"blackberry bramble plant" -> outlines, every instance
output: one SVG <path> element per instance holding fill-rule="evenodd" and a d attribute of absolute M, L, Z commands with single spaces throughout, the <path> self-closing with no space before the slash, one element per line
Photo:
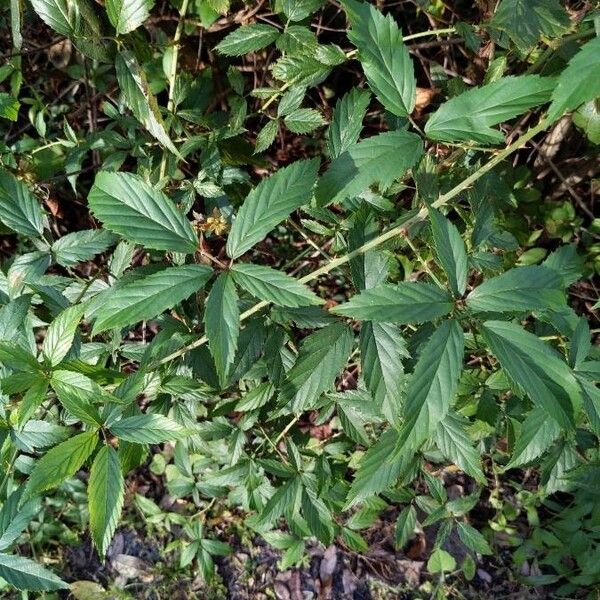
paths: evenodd
<path fill-rule="evenodd" d="M 599 354 L 593 343 L 597 321 L 598 220 L 593 213 L 595 146 L 599 140 L 600 53 L 599 14 L 584 3 L 553 0 L 503 0 L 474 7 L 436 2 L 403 3 L 303 0 L 247 4 L 225 1 L 32 0 L 2 4 L 5 33 L 0 99 L 0 218 L 4 237 L 0 283 L 0 589 L 39 592 L 78 588 L 70 568 L 42 564 L 70 530 L 87 531 L 102 562 L 120 524 L 133 522 L 136 506 L 147 523 L 161 523 L 165 548 L 208 580 L 236 543 L 235 529 L 282 550 L 281 569 L 301 565 L 307 544 L 335 545 L 359 556 L 369 555 L 369 528 L 391 516 L 396 522 L 391 548 L 415 558 L 415 535 L 426 541 L 418 554 L 438 596 L 452 592 L 452 581 L 470 581 L 489 555 L 515 547 L 511 568 L 532 584 L 560 584 L 561 594 L 581 593 L 600 583 L 596 502 L 600 427 Z M 567 227 L 548 226 L 547 212 L 567 197 L 580 217 Z M 158 505 L 162 493 L 143 486 L 149 475 L 183 508 L 165 516 Z M 581 508 L 574 523 L 555 520 L 562 504 Z M 64 506 L 86 506 L 75 522 L 56 509 L 58 497 Z M 213 525 L 225 514 L 236 524 L 225 532 Z M 516 511 L 508 513 L 502 494 L 514 494 Z M 578 160 L 583 167 L 566 176 L 562 169 Z M 560 535 L 577 529 L 575 541 Z"/>

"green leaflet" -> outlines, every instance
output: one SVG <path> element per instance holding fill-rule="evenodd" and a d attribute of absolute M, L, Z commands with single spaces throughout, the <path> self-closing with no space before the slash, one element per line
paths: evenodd
<path fill-rule="evenodd" d="M 14 122 L 18 121 L 18 115 L 19 109 L 21 105 L 19 101 L 11 95 L 0 91 L 0 117 L 7 119 Z"/>
<path fill-rule="evenodd" d="M 63 266 L 73 266 L 78 263 L 90 260 L 96 255 L 107 250 L 107 248 L 116 242 L 117 238 L 111 232 L 101 229 L 95 230 L 91 229 L 87 230 L 74 232 L 63 236 L 53 243 L 51 251 L 57 263 Z"/>
<path fill-rule="evenodd" d="M 591 429 L 596 435 L 600 436 L 600 391 L 598 387 L 589 381 L 580 377 L 579 382 L 581 386 L 583 401 L 583 406 L 589 420 Z"/>
<path fill-rule="evenodd" d="M 97 383 L 80 373 L 63 370 L 55 370 L 51 378 L 51 384 L 61 404 L 69 413 L 83 422 L 93 427 L 100 427 L 103 422 L 95 405 L 99 401 L 109 401 L 113 398 L 103 390 Z"/>
<path fill-rule="evenodd" d="M 351 258 L 349 265 L 353 283 L 358 290 L 370 289 L 384 283 L 388 278 L 390 259 L 384 253 L 378 250 L 371 250 Z M 353 225 L 348 235 L 348 250 L 354 251 L 377 236 L 379 229 L 379 225 L 372 210 L 363 206 L 355 215 Z"/>
<path fill-rule="evenodd" d="M 55 487 L 68 478 L 73 476 L 83 465 L 93 452 L 97 444 L 98 436 L 97 431 L 87 431 L 70 438 L 54 447 L 37 461 L 28 479 L 23 499 L 29 498 L 45 490 Z"/>
<path fill-rule="evenodd" d="M 585 317 L 581 317 L 578 322 L 572 337 L 570 346 L 569 347 L 569 363 L 572 368 L 576 368 L 585 361 L 591 351 L 592 345 L 591 333 L 589 323 Z"/>
<path fill-rule="evenodd" d="M 101 221 L 106 228 L 133 242 L 138 243 L 148 248 L 186 253 L 192 253 L 196 250 L 197 238 L 188 220 L 162 192 L 153 188 L 140 177 L 129 173 L 117 173 L 104 171 L 97 174 L 94 184 L 88 196 L 88 203 L 95 217 Z"/>
<path fill-rule="evenodd" d="M 240 328 L 240 315 L 238 305 L 238 298 L 232 275 L 228 273 L 223 273 L 217 278 L 210 291 L 205 305 L 204 323 L 210 351 L 213 358 L 219 379 L 222 386 L 226 383 L 229 371 L 234 359 L 238 343 Z"/>
<path fill-rule="evenodd" d="M 37 360 L 29 351 L 19 344 L 15 342 L 6 342 L 0 341 L 0 364 L 9 368 L 21 371 L 40 371 L 42 366 Z"/>
<path fill-rule="evenodd" d="M 541 457 L 552 445 L 560 435 L 561 430 L 557 422 L 549 415 L 547 411 L 540 407 L 535 407 L 529 414 L 523 422 L 521 426 L 521 430 L 514 447 L 510 461 L 504 469 L 516 468 L 527 464 Z"/>
<path fill-rule="evenodd" d="M 273 303 L 279 306 L 297 307 L 324 303 L 311 290 L 293 278 L 284 273 L 265 266 L 245 263 L 240 263 L 232 266 L 231 271 L 233 278 L 237 285 L 259 299 Z"/>
<path fill-rule="evenodd" d="M 326 122 L 322 114 L 317 110 L 309 108 L 298 108 L 284 117 L 284 122 L 288 129 L 294 133 L 303 134 L 309 133 L 326 124 Z"/>
<path fill-rule="evenodd" d="M 322 6 L 322 0 L 281 0 L 281 5 L 283 12 L 289 20 L 294 22 L 301 21 L 312 14 Z"/>
<path fill-rule="evenodd" d="M 301 504 L 302 510 L 311 532 L 320 542 L 326 545 L 331 544 L 334 533 L 334 528 L 332 515 L 322 500 L 310 489 L 304 488 L 302 494 Z"/>
<path fill-rule="evenodd" d="M 416 83 L 412 61 L 407 48 L 403 43 L 402 33 L 391 15 L 384 16 L 376 7 L 369 3 L 360 3 L 353 0 L 344 0 L 343 5 L 347 12 L 352 28 L 348 33 L 348 37 L 358 50 L 358 56 L 370 87 L 387 110 L 398 116 L 406 116 L 411 114 L 415 106 L 416 96 Z"/>
<path fill-rule="evenodd" d="M 280 34 L 278 30 L 273 26 L 262 23 L 254 23 L 248 25 L 242 26 L 227 35 L 216 47 L 217 51 L 227 56 L 240 56 L 247 53 L 259 50 L 267 46 L 276 40 Z"/>
<path fill-rule="evenodd" d="M 403 282 L 394 285 L 385 284 L 365 290 L 353 297 L 347 303 L 333 307 L 330 312 L 357 319 L 381 322 L 392 322 L 402 324 L 431 321 L 448 314 L 453 309 L 453 302 L 447 291 L 428 283 L 418 282 Z"/>
<path fill-rule="evenodd" d="M 7 341 L 13 340 L 18 334 L 23 325 L 29 310 L 31 301 L 31 295 L 22 295 L 6 304 L 0 308 L 0 340 Z"/>
<path fill-rule="evenodd" d="M 448 278 L 450 286 L 454 295 L 458 297 L 463 295 L 466 289 L 468 270 L 466 248 L 458 230 L 451 222 L 434 208 L 429 207 L 429 213 L 436 254 L 439 262 L 442 266 Z"/>
<path fill-rule="evenodd" d="M 371 393 L 374 400 L 391 423 L 397 423 L 399 419 L 401 402 L 401 384 L 404 378 L 404 370 L 402 358 L 408 355 L 405 342 L 397 325 L 390 323 L 382 323 L 367 321 L 361 325 L 360 336 L 360 347 L 362 374 L 367 388 Z"/>
<path fill-rule="evenodd" d="M 68 589 L 69 585 L 62 580 L 52 572 L 33 561 L 22 556 L 0 553 L 0 577 L 19 590 L 38 591 L 51 591 L 61 589 Z"/>
<path fill-rule="evenodd" d="M 276 120 L 272 120 L 267 123 L 259 132 L 257 136 L 254 153 L 257 154 L 262 152 L 269 148 L 276 138 L 279 127 L 279 122 Z"/>
<path fill-rule="evenodd" d="M 147 276 L 129 282 L 103 292 L 101 299 L 94 299 L 98 309 L 94 312 L 95 321 L 93 331 L 93 335 L 112 328 L 120 328 L 153 318 L 184 300 L 203 287 L 209 279 L 212 273 L 212 268 L 204 265 L 184 265 L 179 267 L 170 267 Z"/>
<path fill-rule="evenodd" d="M 415 456 L 409 452 L 396 457 L 394 451 L 397 445 L 398 433 L 395 429 L 389 429 L 382 434 L 374 445 L 368 449 L 361 461 L 347 497 L 346 510 L 367 499 L 390 488 L 397 479 L 409 471 L 415 465 Z"/>
<path fill-rule="evenodd" d="M 451 554 L 440 548 L 436 548 L 431 554 L 427 563 L 427 570 L 431 573 L 453 572 L 456 568 L 456 560 Z"/>
<path fill-rule="evenodd" d="M 345 61 L 345 56 L 342 51 L 340 56 L 338 56 L 338 60 L 331 64 L 322 60 L 317 56 L 319 48 L 323 49 L 323 45 L 310 51 L 310 54 L 287 55 L 277 60 L 272 67 L 272 73 L 275 78 L 285 83 L 301 85 L 307 87 L 316 85 L 324 80 L 329 74 L 334 65 Z"/>
<path fill-rule="evenodd" d="M 414 534 L 417 521 L 417 515 L 414 506 L 411 505 L 404 508 L 400 513 L 397 519 L 395 532 L 394 543 L 397 549 L 402 549 Z"/>
<path fill-rule="evenodd" d="M 32 417 L 34 413 L 46 398 L 49 385 L 46 379 L 39 378 L 35 380 L 31 386 L 27 390 L 23 396 L 19 409 L 18 416 L 18 424 L 24 424 Z M 18 374 L 19 379 L 24 380 L 23 374 Z"/>
<path fill-rule="evenodd" d="M 260 527 L 274 523 L 277 518 L 279 518 L 284 511 L 290 511 L 294 505 L 298 495 L 302 489 L 299 477 L 293 477 L 277 489 L 257 516 L 252 520 L 252 524 Z"/>
<path fill-rule="evenodd" d="M 106 11 L 110 21 L 118 34 L 126 34 L 138 28 L 148 17 L 154 0 L 106 0 Z"/>
<path fill-rule="evenodd" d="M 281 96 L 277 109 L 277 116 L 282 117 L 291 114 L 299 108 L 303 101 L 307 91 L 304 86 L 291 86 L 290 89 Z"/>
<path fill-rule="evenodd" d="M 38 16 L 50 27 L 58 33 L 64 36 L 69 36 L 74 32 L 79 16 L 79 12 L 77 9 L 77 4 L 68 0 L 31 0 L 31 3 Z"/>
<path fill-rule="evenodd" d="M 351 146 L 332 161 L 328 169 L 319 180 L 315 193 L 318 203 L 322 206 L 344 200 L 345 198 L 357 196 L 376 183 L 383 189 L 387 188 L 395 181 L 401 179 L 410 168 L 417 164 L 423 152 L 423 143 L 418 135 L 403 131 L 394 131 L 378 134 Z"/>
<path fill-rule="evenodd" d="M 327 146 L 331 160 L 336 158 L 358 141 L 362 129 L 362 125 L 371 97 L 369 91 L 353 88 L 336 103 L 328 133 Z"/>
<path fill-rule="evenodd" d="M 583 276 L 584 265 L 584 261 L 582 256 L 578 254 L 576 246 L 572 244 L 561 246 L 556 250 L 547 256 L 542 265 L 558 273 L 563 282 L 565 288 L 574 283 Z"/>
<path fill-rule="evenodd" d="M 564 429 L 572 429 L 574 424 L 574 415 L 581 405 L 581 395 L 578 384 L 568 366 L 552 348 L 535 336 L 513 323 L 497 321 L 486 321 L 482 329 L 482 335 L 511 381 L 531 398 L 533 402 L 542 408 Z"/>
<path fill-rule="evenodd" d="M 517 47 L 524 51 L 537 44 L 542 35 L 549 37 L 559 36 L 567 30 L 570 24 L 569 16 L 557 0 L 502 0 L 490 22 L 491 26 L 507 34 Z"/>
<path fill-rule="evenodd" d="M 39 237 L 43 230 L 43 217 L 40 205 L 38 201 L 25 184 L 5 169 L 0 168 L 0 222 L 17 232 L 27 236 Z"/>
<path fill-rule="evenodd" d="M 438 425 L 445 417 L 449 410 L 458 386 L 459 378 L 463 368 L 464 336 L 460 326 L 456 321 L 446 320 L 436 329 L 421 351 L 413 373 L 409 381 L 404 408 L 405 422 L 401 431 L 398 447 L 403 454 L 415 451 L 436 429 Z"/>
<path fill-rule="evenodd" d="M 480 554 L 488 555 L 493 554 L 493 552 L 488 543 L 481 533 L 467 523 L 458 521 L 456 524 L 458 535 L 461 540 L 465 545 L 469 549 Z"/>
<path fill-rule="evenodd" d="M 434 436 L 435 443 L 446 459 L 452 462 L 469 475 L 480 482 L 486 481 L 481 468 L 481 458 L 472 441 L 467 432 L 466 428 L 469 422 L 451 409 L 438 424 Z"/>
<path fill-rule="evenodd" d="M 562 279 L 556 272 L 543 266 L 534 265 L 514 268 L 498 276 L 488 280 L 477 287 L 468 295 L 466 300 L 467 306 L 473 310 L 481 312 L 525 312 L 563 307 L 566 303 L 566 299 L 563 289 Z"/>
<path fill-rule="evenodd" d="M 311 407 L 321 394 L 332 387 L 336 377 L 342 370 L 346 363 L 352 347 L 353 337 L 351 330 L 342 323 L 336 323 L 315 332 L 303 340 L 298 356 L 294 365 L 288 372 L 283 384 L 280 395 L 282 404 L 289 403 L 292 411 L 297 414 Z"/>
<path fill-rule="evenodd" d="M 90 528 L 92 539 L 100 557 L 104 557 L 117 525 L 123 505 L 124 497 L 124 483 L 121 465 L 117 452 L 111 446 L 105 445 L 100 449 L 95 458 L 91 468 L 88 486 L 88 498 L 90 518 Z"/>
<path fill-rule="evenodd" d="M 26 502 L 21 505 L 20 501 L 24 487 L 22 486 L 8 495 L 0 511 L 0 551 L 3 551 L 10 547 L 20 536 L 25 529 L 40 511 L 41 507 L 41 502 L 39 498 L 34 498 Z"/>
<path fill-rule="evenodd" d="M 280 169 L 273 175 L 262 181 L 250 192 L 239 210 L 228 237 L 226 246 L 228 255 L 232 258 L 236 258 L 243 254 L 258 242 L 262 241 L 271 230 L 298 208 L 309 201 L 312 195 L 312 189 L 316 180 L 319 163 L 317 159 L 298 161 L 287 167 Z"/>
<path fill-rule="evenodd" d="M 151 93 L 143 70 L 132 52 L 127 49 L 116 54 L 115 65 L 118 83 L 125 101 L 138 121 L 146 128 L 149 133 L 171 152 L 180 158 L 181 156 L 169 137 L 162 118 L 156 98 Z"/>
<path fill-rule="evenodd" d="M 334 400 L 338 417 L 343 430 L 346 435 L 357 443 L 368 446 L 370 443 L 369 437 L 365 429 L 365 423 L 372 421 L 378 421 L 377 410 L 372 404 L 368 395 L 356 391 L 351 392 L 341 393 L 331 395 L 332 400 Z"/>
<path fill-rule="evenodd" d="M 121 440 L 130 442 L 139 443 L 155 444 L 169 441 L 173 441 L 183 437 L 186 433 L 183 427 L 174 421 L 160 414 L 153 414 L 148 413 L 124 418 L 111 424 L 110 427 L 111 432 Z"/>
<path fill-rule="evenodd" d="M 29 253 L 17 256 L 8 271 L 7 278 L 11 295 L 16 296 L 22 292 L 25 284 L 35 284 L 48 268 L 51 262 L 51 258 L 49 254 L 44 251 L 36 251 Z"/>
<path fill-rule="evenodd" d="M 468 90 L 444 103 L 429 119 L 425 127 L 425 132 L 428 137 L 434 140 L 450 142 L 473 141 L 483 144 L 498 144 L 504 141 L 504 134 L 493 127 L 549 100 L 556 83 L 556 79 L 548 77 L 544 78 L 534 75 L 524 75 L 515 77 L 505 77 L 493 83 Z"/>
<path fill-rule="evenodd" d="M 547 117 L 550 122 L 557 119 L 566 112 L 573 110 L 589 100 L 593 100 L 600 96 L 600 37 L 596 37 L 583 45 L 578 53 L 571 58 L 567 67 L 560 75 L 557 83 L 552 93 L 552 100 Z"/>
<path fill-rule="evenodd" d="M 80 321 L 83 316 L 85 309 L 85 305 L 80 304 L 68 307 L 57 316 L 48 327 L 44 343 L 43 350 L 44 356 L 51 366 L 55 366 L 60 363 L 70 350 Z"/>
<path fill-rule="evenodd" d="M 581 105 L 576 112 L 574 112 L 572 116 L 573 122 L 579 129 L 585 132 L 589 141 L 596 145 L 600 145 L 600 108 L 596 100 L 590 100 Z"/>

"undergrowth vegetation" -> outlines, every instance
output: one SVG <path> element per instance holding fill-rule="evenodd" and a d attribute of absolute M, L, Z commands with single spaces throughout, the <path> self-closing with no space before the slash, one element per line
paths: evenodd
<path fill-rule="evenodd" d="M 600 14 L 589 2 L 546 0 L 360 2 L 356 0 L 275 0 L 252 3 L 222 0 L 3 0 L 0 78 L 0 595 L 39 593 L 48 598 L 166 597 L 169 579 L 204 581 L 199 597 L 217 597 L 219 567 L 244 544 L 265 543 L 277 550 L 279 570 L 305 567 L 314 548 L 336 545 L 356 564 L 373 565 L 373 539 L 385 529 L 387 553 L 422 565 L 410 597 L 499 597 L 508 583 L 567 597 L 587 597 L 600 583 L 600 353 L 594 343 L 598 333 L 599 219 L 594 217 L 600 135 Z M 162 575 L 132 591 L 74 567 L 68 553 L 89 536 L 101 564 L 124 527 L 158 540 Z"/>

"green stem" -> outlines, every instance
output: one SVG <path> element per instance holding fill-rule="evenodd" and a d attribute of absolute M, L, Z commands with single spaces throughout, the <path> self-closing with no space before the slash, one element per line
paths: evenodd
<path fill-rule="evenodd" d="M 299 279 L 299 283 L 308 283 L 330 272 L 373 249 L 398 236 L 408 237 L 409 229 L 416 224 L 426 219 L 428 214 L 428 208 L 424 207 L 409 216 L 396 226 L 367 242 L 358 248 L 340 257 L 330 260 L 320 268 Z M 437 208 L 447 205 L 449 201 L 457 196 L 510 155 L 522 147 L 531 139 L 546 128 L 548 123 L 542 118 L 537 125 L 531 128 L 493 158 L 464 180 L 449 191 L 439 197 L 431 206 Z M 168 363 L 201 346 L 208 342 L 208 338 L 204 335 L 200 338 L 154 363 L 148 368 L 151 370 Z M 261 301 L 240 315 L 240 323 L 270 305 L 268 301 Z"/>
<path fill-rule="evenodd" d="M 180 11 L 180 16 L 173 40 L 173 55 L 171 60 L 168 78 L 169 82 L 169 87 L 167 109 L 169 113 L 173 111 L 174 107 L 175 90 L 175 86 L 177 75 L 177 68 L 179 48 L 179 42 L 182 36 L 185 18 L 189 2 L 189 0 L 183 0 Z M 167 158 L 167 151 L 165 150 L 162 157 L 160 171 L 160 180 L 164 177 L 166 172 Z"/>
<path fill-rule="evenodd" d="M 455 33 L 456 31 L 455 27 L 451 27 L 447 28 L 439 29 L 425 31 L 413 34 L 408 35 L 403 37 L 404 42 L 425 37 L 447 34 Z"/>

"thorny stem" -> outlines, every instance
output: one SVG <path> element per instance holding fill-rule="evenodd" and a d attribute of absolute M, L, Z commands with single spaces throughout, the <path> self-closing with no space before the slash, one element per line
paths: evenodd
<path fill-rule="evenodd" d="M 182 35 L 185 19 L 185 15 L 187 11 L 189 0 L 183 0 L 180 11 L 180 16 L 173 40 L 173 55 L 171 60 L 168 78 L 169 82 L 169 87 L 167 109 L 168 112 L 172 112 L 174 108 L 175 86 L 177 75 L 177 68 L 179 48 L 179 42 Z M 167 163 L 167 150 L 164 150 L 161 162 L 160 171 L 160 180 L 165 176 Z"/>
<path fill-rule="evenodd" d="M 307 283 L 330 272 L 373 249 L 398 236 L 407 237 L 412 226 L 426 219 L 428 212 L 427 208 L 423 207 L 394 227 L 367 242 L 358 248 L 344 255 L 329 261 L 318 269 L 299 279 L 299 283 Z M 431 206 L 437 208 L 447 205 L 449 201 L 457 196 L 467 189 L 476 181 L 513 153 L 522 147 L 536 135 L 544 131 L 549 124 L 543 117 L 537 125 L 531 128 L 493 158 L 464 180 L 446 193 L 441 195 Z M 201 346 L 208 342 L 208 336 L 204 335 L 198 339 L 150 365 L 149 370 L 151 370 L 168 363 Z M 271 304 L 266 301 L 261 301 L 240 315 L 240 322 L 244 321 Z"/>

